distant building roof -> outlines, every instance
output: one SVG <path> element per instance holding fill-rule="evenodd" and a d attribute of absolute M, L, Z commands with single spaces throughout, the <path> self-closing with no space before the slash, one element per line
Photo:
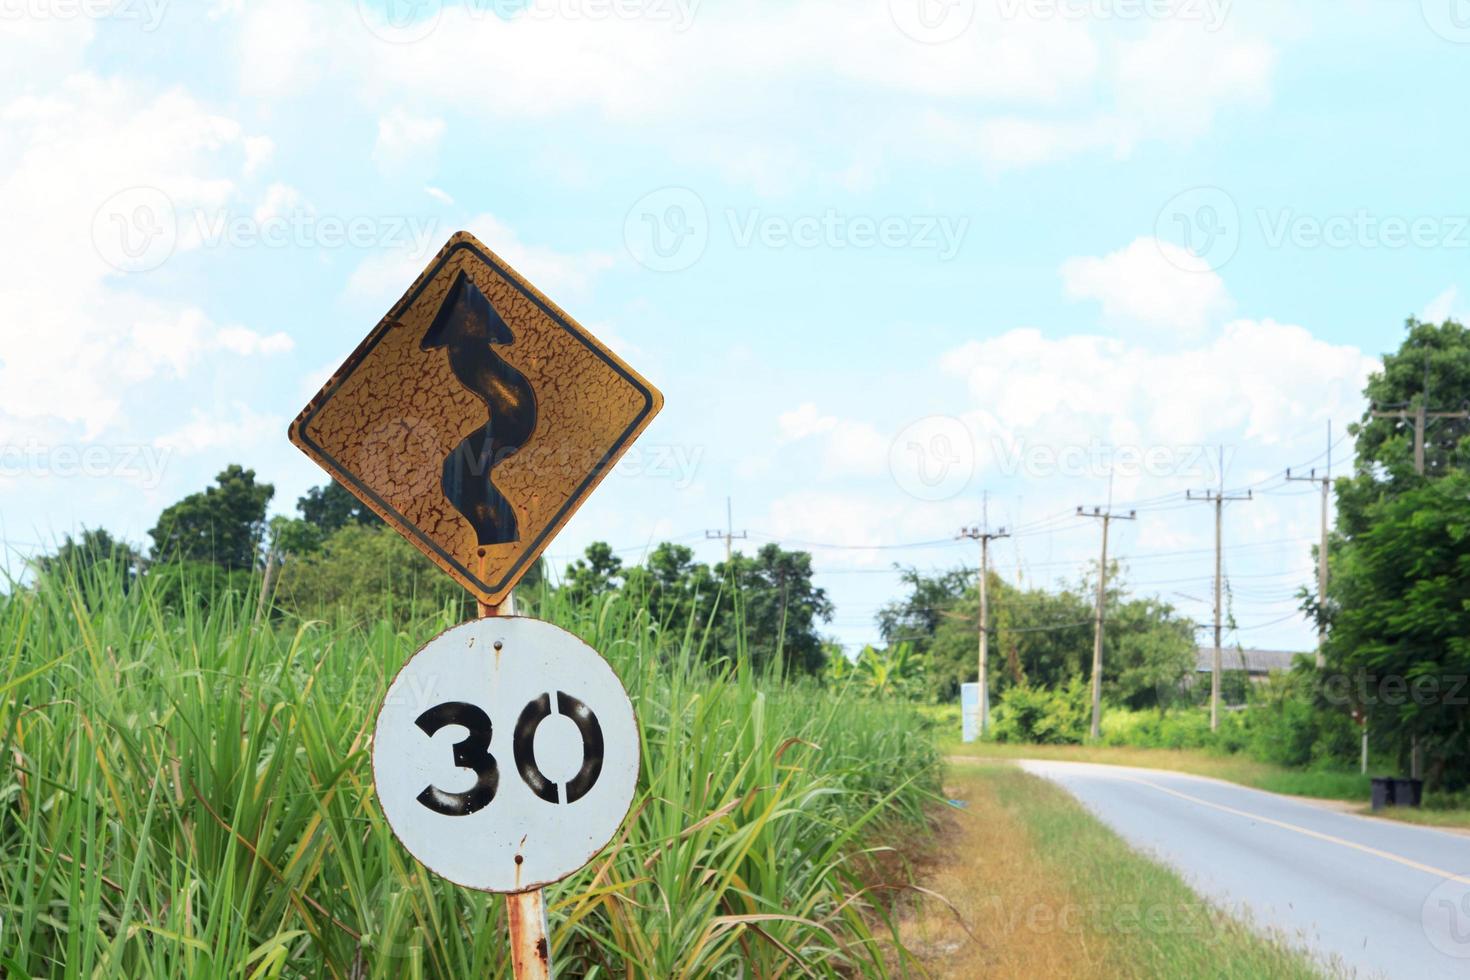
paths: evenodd
<path fill-rule="evenodd" d="M 1222 647 L 1222 670 L 1244 670 L 1251 675 L 1264 675 L 1274 670 L 1289 670 L 1298 652 L 1232 647 Z M 1210 673 L 1213 668 L 1214 647 L 1197 647 L 1196 671 Z"/>

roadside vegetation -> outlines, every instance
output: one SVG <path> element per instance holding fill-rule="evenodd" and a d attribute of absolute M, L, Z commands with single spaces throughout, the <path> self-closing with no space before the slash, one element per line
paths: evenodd
<path fill-rule="evenodd" d="M 947 745 L 946 751 L 953 755 L 995 760 L 1041 759 L 1118 765 L 1174 771 L 1219 779 L 1275 793 L 1362 803 L 1368 792 L 1368 779 L 1359 773 L 1294 769 L 1239 756 L 1229 756 L 1198 749 L 1171 749 L 1100 745 L 1033 745 L 987 741 L 961 745 L 957 741 Z"/>
<path fill-rule="evenodd" d="M 1470 826 L 1470 545 L 1470 418 L 1434 417 L 1417 455 L 1414 418 L 1421 407 L 1433 411 L 1470 405 L 1470 331 L 1455 321 L 1431 324 L 1410 319 L 1401 348 L 1388 354 L 1363 391 L 1371 410 L 1348 429 L 1355 444 L 1351 469 L 1332 483 L 1337 519 L 1328 540 L 1329 586 L 1323 598 L 1312 581 L 1303 581 L 1298 596 L 1304 621 L 1325 627 L 1322 667 L 1312 651 L 1301 651 L 1292 666 L 1263 681 L 1245 674 L 1238 644 L 1223 651 L 1222 694 L 1227 707 L 1215 732 L 1209 726 L 1208 678 L 1195 672 L 1196 626 L 1156 599 L 1130 596 L 1124 566 L 1111 567 L 1106 597 L 1102 738 L 1090 741 L 1091 595 L 1097 572 L 1056 589 L 1016 586 L 990 574 L 992 743 L 972 750 L 983 754 L 1114 761 L 1203 773 L 1279 792 L 1369 802 L 1369 776 L 1423 776 L 1423 810 L 1389 807 L 1379 815 L 1421 823 Z M 907 571 L 907 592 L 878 617 L 889 649 L 902 644 L 930 699 L 953 706 L 961 682 L 974 679 L 978 594 L 972 569 L 935 574 Z M 951 734 L 960 729 L 956 710 L 942 725 Z M 1368 773 L 1360 771 L 1365 732 L 1368 740 Z"/>
<path fill-rule="evenodd" d="M 1061 789 L 1006 763 L 957 766 L 946 779 L 946 793 L 962 806 L 947 809 L 941 846 L 950 859 L 934 868 L 923 884 L 941 896 L 915 898 L 902 927 L 906 942 L 935 976 L 1005 978 L 1065 977 L 1098 978 L 1311 978 L 1334 972 L 1327 965 L 1313 963 L 1281 937 L 1259 935 L 1244 922 L 1199 899 L 1175 873 L 1133 851 Z"/>
<path fill-rule="evenodd" d="M 208 576 L 162 563 L 141 574 L 127 561 L 56 562 L 0 599 L 0 974 L 8 976 L 245 977 L 507 977 L 505 926 L 500 900 L 454 887 L 423 872 L 394 841 L 374 802 L 367 744 L 375 707 L 399 664 L 423 641 L 463 617 L 456 596 L 427 614 L 412 591 L 396 619 L 361 620 L 348 608 L 321 622 L 274 609 L 257 618 L 260 581 L 223 568 Z M 857 689 L 827 689 L 783 671 L 778 657 L 759 667 L 738 639 L 717 653 L 705 619 L 655 619 L 646 600 L 618 589 L 577 598 L 547 587 L 532 598 L 539 614 L 579 633 L 611 660 L 638 706 L 644 756 L 638 795 L 621 837 L 586 869 L 549 891 L 556 960 L 566 976 L 881 976 L 912 967 L 889 912 L 898 890 L 871 890 L 864 875 L 875 847 L 924 834 L 924 807 L 938 787 L 938 753 L 910 704 L 862 700 Z M 734 637 L 744 606 L 728 599 Z"/>

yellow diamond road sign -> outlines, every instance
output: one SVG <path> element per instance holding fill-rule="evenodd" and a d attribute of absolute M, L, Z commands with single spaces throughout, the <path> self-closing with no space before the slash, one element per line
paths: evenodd
<path fill-rule="evenodd" d="M 559 530 L 663 406 L 660 392 L 469 233 L 459 232 L 291 424 L 290 440 L 483 602 L 499 605 Z"/>

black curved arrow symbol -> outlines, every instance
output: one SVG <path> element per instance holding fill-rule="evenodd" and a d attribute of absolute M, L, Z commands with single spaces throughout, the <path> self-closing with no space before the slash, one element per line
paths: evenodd
<path fill-rule="evenodd" d="M 493 346 L 514 343 L 513 332 L 480 289 L 461 270 L 421 343 L 422 351 L 447 348 L 451 370 L 458 381 L 486 404 L 487 423 L 469 434 L 444 461 L 441 480 L 444 496 L 474 527 L 480 547 L 519 541 L 518 522 L 510 503 L 491 481 L 493 468 L 528 443 L 537 425 L 537 398 L 528 379 L 498 355 Z"/>

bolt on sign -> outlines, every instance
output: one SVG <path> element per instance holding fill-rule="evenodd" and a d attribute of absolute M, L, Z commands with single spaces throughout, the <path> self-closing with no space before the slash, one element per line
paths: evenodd
<path fill-rule="evenodd" d="M 556 534 L 663 406 L 660 392 L 469 233 L 459 231 L 301 413 L 290 428 L 290 440 L 485 604 L 499 605 Z"/>

